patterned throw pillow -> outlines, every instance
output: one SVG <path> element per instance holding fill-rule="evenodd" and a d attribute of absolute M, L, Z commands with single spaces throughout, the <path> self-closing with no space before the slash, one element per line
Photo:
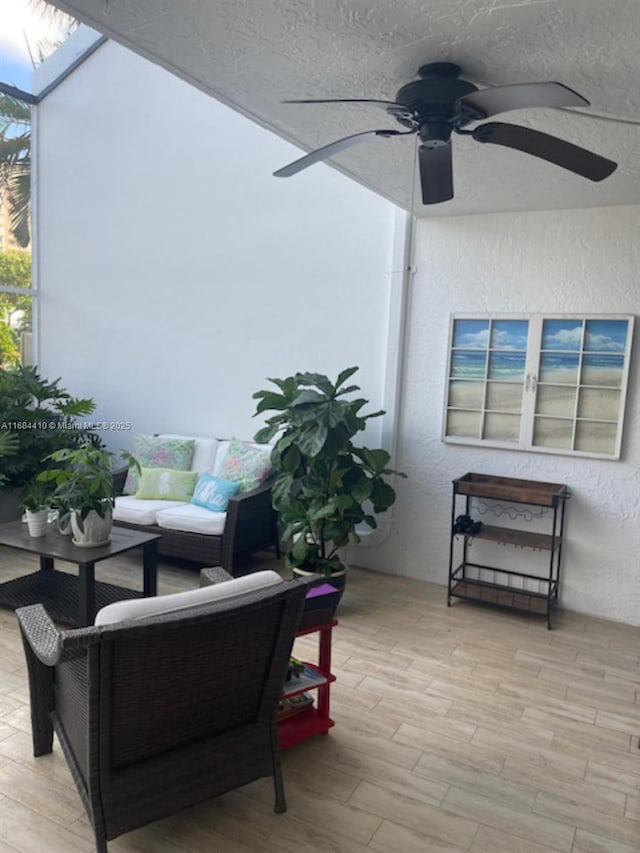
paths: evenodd
<path fill-rule="evenodd" d="M 139 480 L 138 489 L 135 496 L 137 499 L 154 500 L 190 501 L 193 493 L 198 476 L 197 472 L 179 470 L 164 468 L 143 468 Z"/>
<path fill-rule="evenodd" d="M 166 468 L 185 471 L 189 470 L 193 456 L 195 440 L 168 438 L 142 434 L 136 436 L 133 455 L 142 468 Z M 129 495 L 136 494 L 138 487 L 138 477 L 137 472 L 130 468 L 122 494 Z"/>
<path fill-rule="evenodd" d="M 230 443 L 222 465 L 218 473 L 221 479 L 234 481 L 240 483 L 240 493 L 249 491 L 257 487 L 274 472 L 269 452 L 253 447 L 234 438 Z"/>
<path fill-rule="evenodd" d="M 225 512 L 230 498 L 234 496 L 239 491 L 240 485 L 238 482 L 223 480 L 217 477 L 207 474 L 202 474 L 198 480 L 191 501 L 192 504 L 205 508 L 214 512 Z"/>

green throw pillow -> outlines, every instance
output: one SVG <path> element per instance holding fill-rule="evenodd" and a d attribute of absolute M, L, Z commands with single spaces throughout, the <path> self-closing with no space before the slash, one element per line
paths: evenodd
<path fill-rule="evenodd" d="M 138 489 L 135 495 L 136 499 L 153 500 L 159 500 L 190 501 L 198 478 L 198 473 L 194 471 L 181 471 L 165 468 L 143 468 L 139 480 Z"/>

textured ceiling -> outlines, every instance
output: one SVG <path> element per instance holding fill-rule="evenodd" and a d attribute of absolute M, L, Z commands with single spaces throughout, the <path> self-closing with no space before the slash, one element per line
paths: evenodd
<path fill-rule="evenodd" d="M 464 76 L 481 87 L 552 80 L 561 82 L 585 96 L 593 105 L 585 111 L 640 120 L 640 2 L 634 0 L 306 0 L 75 0 L 53 0 L 53 4 L 251 117 L 307 151 L 357 131 L 399 126 L 381 110 L 367 105 L 281 105 L 282 98 L 394 98 L 399 86 L 415 78 L 417 68 L 428 62 L 446 60 L 461 64 Z M 540 160 L 502 147 L 478 144 L 466 137 L 453 136 L 455 200 L 426 208 L 416 201 L 415 137 L 373 140 L 339 154 L 331 162 L 340 170 L 399 205 L 421 215 L 443 215 L 478 212 L 570 208 L 640 203 L 640 126 L 597 120 L 563 110 L 539 109 L 507 113 L 497 119 L 530 126 L 588 148 L 620 164 L 612 177 L 596 184 Z M 304 180 L 302 174 L 287 180 Z"/>

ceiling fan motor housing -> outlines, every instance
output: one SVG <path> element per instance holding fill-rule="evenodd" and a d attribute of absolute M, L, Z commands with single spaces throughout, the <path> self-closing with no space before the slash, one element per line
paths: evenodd
<path fill-rule="evenodd" d="M 422 144 L 426 147 L 433 148 L 448 144 L 453 127 L 453 120 L 457 113 L 455 103 L 459 98 L 479 90 L 474 84 L 458 78 L 461 69 L 452 63 L 432 63 L 422 67 L 419 71 L 421 79 L 413 81 L 400 88 L 395 97 L 396 102 L 411 109 L 414 115 L 412 120 L 397 115 L 398 122 L 408 127 L 417 127 Z"/>

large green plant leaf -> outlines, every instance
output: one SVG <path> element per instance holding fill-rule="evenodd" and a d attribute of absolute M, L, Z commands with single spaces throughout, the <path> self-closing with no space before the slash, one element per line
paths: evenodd
<path fill-rule="evenodd" d="M 296 378 L 299 385 L 306 386 L 315 386 L 321 390 L 326 396 L 331 397 L 335 395 L 335 388 L 326 375 L 315 373 L 297 373 Z"/>
<path fill-rule="evenodd" d="M 300 432 L 298 443 L 299 449 L 301 453 L 310 457 L 315 457 L 322 449 L 327 439 L 328 431 L 327 426 L 322 423 L 312 423 Z"/>
<path fill-rule="evenodd" d="M 339 374 L 335 384 L 335 389 L 340 389 L 344 382 L 348 379 L 358 371 L 359 367 L 355 366 L 352 366 L 341 371 Z M 351 386 L 351 388 L 355 390 L 359 390 L 359 386 Z M 340 393 L 346 393 L 343 389 Z"/>
<path fill-rule="evenodd" d="M 365 447 L 358 449 L 354 449 L 354 453 L 367 464 L 371 471 L 377 475 L 384 473 L 390 460 L 390 455 L 386 450 L 382 449 L 371 450 Z"/>
<path fill-rule="evenodd" d="M 283 472 L 278 474 L 272 486 L 272 496 L 274 503 L 281 504 L 292 496 L 295 481 L 292 475 L 286 472 Z"/>
<path fill-rule="evenodd" d="M 260 391 L 253 394 L 253 398 L 260 400 L 256 408 L 256 415 L 268 410 L 283 410 L 287 408 L 290 402 L 284 396 L 268 391 Z"/>
<path fill-rule="evenodd" d="M 371 499 L 374 511 L 377 513 L 386 511 L 395 502 L 396 496 L 395 490 L 387 483 L 378 478 L 373 482 L 373 486 L 371 492 Z"/>

